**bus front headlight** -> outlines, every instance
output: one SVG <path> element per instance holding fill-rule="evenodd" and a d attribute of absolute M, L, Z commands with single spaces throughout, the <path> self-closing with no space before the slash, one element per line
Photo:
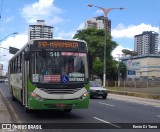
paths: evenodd
<path fill-rule="evenodd" d="M 79 98 L 82 99 L 83 99 L 87 97 L 88 96 L 88 92 L 86 92 Z"/>
<path fill-rule="evenodd" d="M 31 93 L 31 97 L 32 97 L 38 100 L 43 100 L 43 98 L 37 94 L 33 92 Z"/>

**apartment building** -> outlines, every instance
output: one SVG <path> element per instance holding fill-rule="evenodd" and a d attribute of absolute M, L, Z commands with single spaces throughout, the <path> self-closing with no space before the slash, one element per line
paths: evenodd
<path fill-rule="evenodd" d="M 141 34 L 137 35 L 134 36 L 134 49 L 138 54 L 138 55 L 153 54 L 157 54 L 158 52 L 158 40 L 159 34 L 155 32 L 151 31 L 145 31 Z"/>
<path fill-rule="evenodd" d="M 39 38 L 53 38 L 53 27 L 52 26 L 48 26 L 46 25 L 44 20 L 37 20 L 36 24 L 32 25 L 29 25 L 29 29 L 28 32 L 29 30 L 29 35 L 28 36 L 29 40 Z"/>
<path fill-rule="evenodd" d="M 104 16 L 98 16 L 93 18 L 88 19 L 85 23 L 85 28 L 93 28 L 102 29 L 106 28 L 106 31 L 109 33 L 111 33 L 111 20 L 110 20 L 107 18 L 105 18 L 106 27 L 104 24 Z"/>

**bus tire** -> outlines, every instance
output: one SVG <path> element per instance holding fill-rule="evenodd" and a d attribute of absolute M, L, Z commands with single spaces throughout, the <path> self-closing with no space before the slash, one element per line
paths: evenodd
<path fill-rule="evenodd" d="M 68 113 L 72 111 L 72 109 L 64 109 L 64 112 Z"/>
<path fill-rule="evenodd" d="M 27 113 L 31 113 L 31 111 L 28 107 L 27 109 L 24 105 L 25 112 Z"/>
<path fill-rule="evenodd" d="M 16 99 L 13 94 L 13 88 L 11 86 L 11 97 L 12 101 L 16 101 Z"/>

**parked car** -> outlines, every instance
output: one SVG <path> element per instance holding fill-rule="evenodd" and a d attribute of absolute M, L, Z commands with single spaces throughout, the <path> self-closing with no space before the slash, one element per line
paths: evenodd
<path fill-rule="evenodd" d="M 5 82 L 8 82 L 8 79 L 6 77 Z"/>
<path fill-rule="evenodd" d="M 106 98 L 108 95 L 108 90 L 107 89 L 102 87 L 98 82 L 94 81 L 90 81 L 90 98 L 97 97 L 101 96 L 103 99 L 107 99 Z"/>
<path fill-rule="evenodd" d="M 0 79 L 0 83 L 5 83 L 5 80 L 4 79 Z"/>

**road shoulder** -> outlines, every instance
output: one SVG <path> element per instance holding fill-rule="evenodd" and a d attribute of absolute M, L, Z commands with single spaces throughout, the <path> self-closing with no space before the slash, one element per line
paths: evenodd
<path fill-rule="evenodd" d="M 5 103 L 5 100 L 1 92 L 1 89 L 0 91 L 0 123 L 11 123 L 11 117 L 9 113 L 8 109 Z"/>
<path fill-rule="evenodd" d="M 108 96 L 109 99 L 113 99 L 126 101 L 136 103 L 147 105 L 151 105 L 155 107 L 160 107 L 160 100 L 152 99 L 143 98 L 131 96 L 122 95 L 112 94 L 110 93 Z"/>

